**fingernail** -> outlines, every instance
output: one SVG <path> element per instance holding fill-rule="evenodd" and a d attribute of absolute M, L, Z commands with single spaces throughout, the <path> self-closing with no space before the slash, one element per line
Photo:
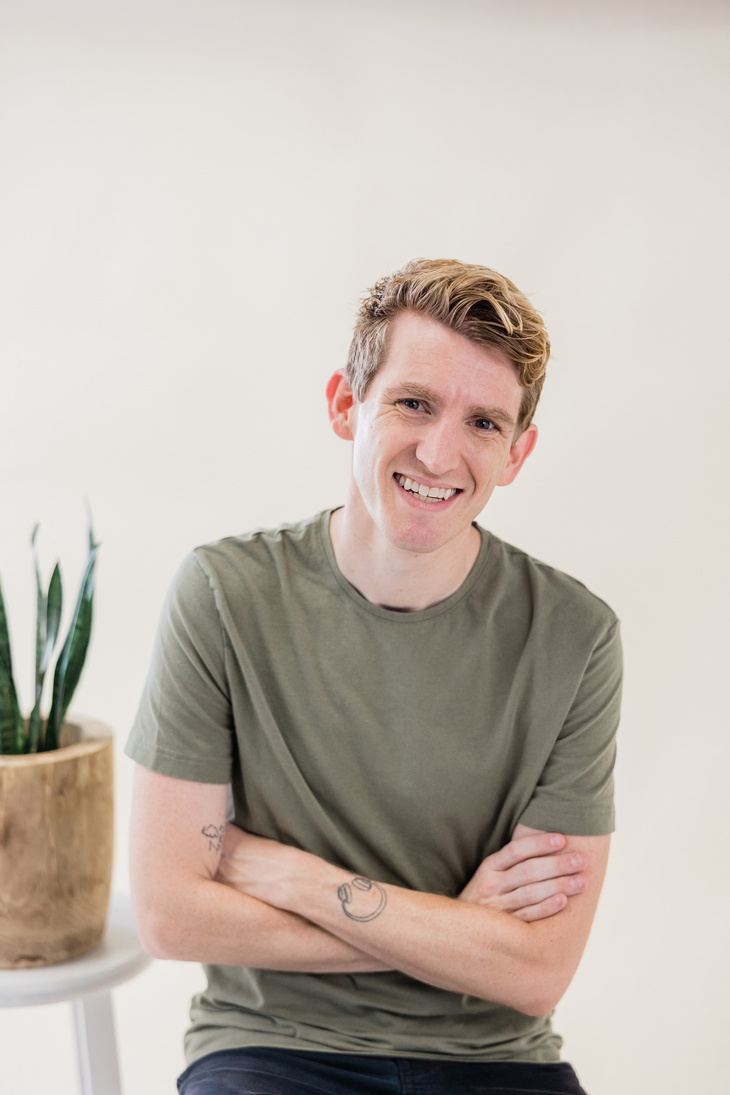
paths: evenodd
<path fill-rule="evenodd" d="M 563 841 L 562 835 L 558 834 L 553 834 L 550 838 L 550 845 L 554 847 L 558 847 L 562 845 Z"/>

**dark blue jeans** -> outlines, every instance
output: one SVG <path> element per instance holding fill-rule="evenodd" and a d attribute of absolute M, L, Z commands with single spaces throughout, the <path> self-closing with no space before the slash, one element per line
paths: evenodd
<path fill-rule="evenodd" d="M 570 1065 L 564 1062 L 545 1064 L 511 1062 L 497 1063 L 469 1063 L 416 1059 L 357 1056 L 329 1053 L 301 1052 L 279 1049 L 250 1048 L 216 1052 L 197 1060 L 178 1079 L 179 1095 L 446 1095 L 586 1095 Z"/>

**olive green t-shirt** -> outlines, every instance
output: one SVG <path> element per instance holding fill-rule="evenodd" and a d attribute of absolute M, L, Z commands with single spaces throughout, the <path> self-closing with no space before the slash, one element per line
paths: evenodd
<path fill-rule="evenodd" d="M 621 658 L 618 624 L 612 611 L 578 582 L 481 530 L 481 551 L 467 579 L 452 596 L 425 611 L 401 612 L 370 604 L 348 583 L 337 566 L 329 535 L 329 511 L 299 524 L 233 537 L 194 550 L 179 569 L 163 609 L 152 665 L 126 752 L 139 763 L 163 774 L 195 781 L 231 784 L 235 823 L 247 830 L 305 849 L 356 874 L 424 892 L 457 895 L 483 858 L 508 842 L 517 823 L 568 834 L 599 835 L 613 830 L 612 775 L 620 700 Z M 561 1040 L 546 1017 L 532 1018 L 509 1007 L 429 986 L 401 973 L 311 974 L 208 965 L 208 989 L 193 1000 L 186 1049 L 188 1061 L 217 1050 L 246 1046 L 484 1061 L 555 1061 Z"/>

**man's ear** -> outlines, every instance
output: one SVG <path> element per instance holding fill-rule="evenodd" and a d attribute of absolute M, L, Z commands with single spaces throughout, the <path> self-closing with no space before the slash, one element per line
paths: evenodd
<path fill-rule="evenodd" d="M 499 486 L 509 485 L 515 478 L 536 444 L 538 432 L 536 424 L 531 424 L 517 439 L 512 445 L 504 468 L 497 482 Z"/>
<path fill-rule="evenodd" d="M 326 392 L 329 416 L 335 434 L 343 440 L 353 440 L 352 420 L 354 415 L 356 400 L 345 374 L 344 370 L 338 370 L 332 376 L 327 385 Z"/>

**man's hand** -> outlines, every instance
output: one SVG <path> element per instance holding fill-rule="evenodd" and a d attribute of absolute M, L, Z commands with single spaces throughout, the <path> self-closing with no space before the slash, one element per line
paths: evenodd
<path fill-rule="evenodd" d="M 540 920 L 554 915 L 564 909 L 570 896 L 582 892 L 586 886 L 585 876 L 580 873 L 585 864 L 580 853 L 560 854 L 566 843 L 566 836 L 531 829 L 523 825 L 517 825 L 512 841 L 485 859 L 459 895 L 459 899 L 479 904 L 510 913 L 526 922 Z"/>

